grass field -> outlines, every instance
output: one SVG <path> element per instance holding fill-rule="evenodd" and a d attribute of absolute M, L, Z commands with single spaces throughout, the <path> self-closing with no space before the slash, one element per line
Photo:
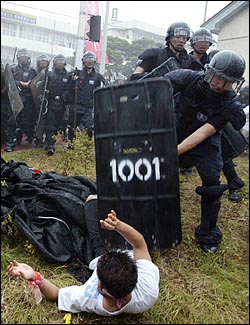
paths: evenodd
<path fill-rule="evenodd" d="M 228 191 L 224 192 L 222 199 L 222 205 L 219 216 L 218 224 L 223 234 L 223 239 L 217 254 L 205 254 L 194 242 L 194 230 L 200 220 L 200 197 L 194 191 L 195 187 L 200 185 L 200 178 L 195 170 L 193 176 L 186 176 L 180 175 L 180 182 L 183 241 L 175 248 L 154 252 L 153 259 L 160 269 L 160 296 L 154 307 L 145 313 L 138 315 L 122 315 L 118 317 L 107 318 L 92 314 L 82 313 L 72 315 L 72 324 L 249 324 L 249 157 L 247 152 L 234 160 L 240 177 L 245 181 L 245 185 L 241 192 L 243 199 L 240 203 L 233 203 L 228 200 Z M 21 279 L 15 280 L 10 278 L 6 270 L 8 263 L 14 259 L 31 265 L 58 286 L 62 287 L 80 283 L 67 272 L 67 265 L 54 265 L 46 263 L 37 253 L 27 240 L 20 235 L 20 241 L 18 245 L 12 247 L 3 235 L 1 241 L 1 324 L 60 324 L 65 323 L 65 313 L 58 311 L 56 303 L 49 302 L 44 298 L 40 304 L 36 305 L 32 295 L 24 293 L 26 283 Z M 35 149 L 1 154 L 5 160 L 24 161 L 29 166 L 46 172 L 55 171 L 64 175 L 82 175 L 95 180 L 95 162 L 93 142 L 76 143 L 74 150 L 67 150 L 63 145 L 59 145 L 54 156 L 48 157 L 43 149 Z M 222 183 L 226 180 L 222 177 Z"/>

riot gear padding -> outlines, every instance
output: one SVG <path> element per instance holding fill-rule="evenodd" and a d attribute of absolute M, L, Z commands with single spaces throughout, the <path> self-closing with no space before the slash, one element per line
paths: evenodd
<path fill-rule="evenodd" d="M 219 184 L 221 185 L 207 186 L 200 186 L 196 187 L 196 193 L 208 199 L 215 199 L 221 197 L 224 191 L 228 189 L 228 184 Z"/>
<path fill-rule="evenodd" d="M 39 56 L 38 57 L 36 61 L 38 66 L 40 62 L 43 61 L 47 61 L 49 64 L 50 61 L 49 56 L 46 54 L 42 54 Z"/>
<path fill-rule="evenodd" d="M 30 59 L 31 59 L 31 56 L 28 50 L 24 48 L 18 50 L 16 56 L 18 60 L 20 57 L 26 57 Z"/>
<path fill-rule="evenodd" d="M 91 51 L 88 51 L 84 53 L 82 59 L 83 62 L 89 61 L 93 61 L 96 62 L 97 58 L 96 60 L 96 56 L 95 53 Z"/>
<path fill-rule="evenodd" d="M 242 85 L 245 80 L 243 77 L 245 70 L 246 65 L 243 57 L 234 51 L 225 50 L 217 53 L 213 57 L 209 64 L 205 66 L 205 71 L 204 80 L 205 82 L 203 86 L 209 85 L 213 85 L 213 81 L 214 77 L 224 80 L 223 90 L 236 95 L 239 91 Z M 216 94 L 216 92 L 210 89 L 210 94 Z M 206 93 L 208 90 L 206 88 Z"/>
<path fill-rule="evenodd" d="M 186 23 L 182 22 L 177 22 L 172 24 L 171 24 L 168 29 L 166 35 L 165 40 L 168 45 L 170 38 L 170 37 L 177 36 L 186 36 L 187 38 L 187 40 L 189 40 L 191 36 L 191 32 L 192 33 L 190 28 Z"/>
<path fill-rule="evenodd" d="M 194 32 L 193 36 L 190 40 L 192 46 L 197 42 L 209 42 L 210 46 L 213 44 L 213 40 L 212 33 L 206 28 L 201 28 Z"/>
<path fill-rule="evenodd" d="M 55 56 L 53 60 L 53 65 L 57 64 L 58 63 L 63 63 L 65 65 L 67 64 L 66 59 L 62 54 L 59 54 Z"/>

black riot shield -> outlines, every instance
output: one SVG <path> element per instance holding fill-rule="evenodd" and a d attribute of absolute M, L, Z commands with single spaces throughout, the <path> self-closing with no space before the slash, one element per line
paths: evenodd
<path fill-rule="evenodd" d="M 240 130 L 235 130 L 231 123 L 229 121 L 224 128 L 223 128 L 221 140 L 221 144 L 223 161 L 226 162 L 238 156 L 244 152 L 248 148 L 249 144 L 248 140 L 246 138 L 241 132 Z"/>
<path fill-rule="evenodd" d="M 36 77 L 32 79 L 31 83 L 30 84 L 31 93 L 34 100 L 36 112 L 36 124 L 35 131 L 36 137 L 41 138 L 44 130 L 44 121 L 43 117 L 47 112 L 47 107 L 46 90 L 48 79 L 48 70 L 46 69 L 42 69 Z"/>
<path fill-rule="evenodd" d="M 105 219 L 109 211 L 113 209 L 118 213 L 118 217 L 134 227 L 142 233 L 150 249 L 160 249 L 173 247 L 180 243 L 182 238 L 179 189 L 178 158 L 172 88 L 170 81 L 162 78 L 150 78 L 139 82 L 135 81 L 120 85 L 114 85 L 96 89 L 94 93 L 94 115 L 96 162 L 99 219 Z M 129 244 L 116 232 L 101 229 L 101 235 L 104 241 L 112 247 L 130 248 Z"/>
<path fill-rule="evenodd" d="M 13 111 L 14 119 L 16 121 L 17 116 L 21 111 L 23 108 L 23 103 L 16 85 L 12 72 L 11 72 L 9 64 L 6 64 L 5 69 L 5 83 L 7 86 L 8 91 L 8 95 L 12 111 Z"/>
<path fill-rule="evenodd" d="M 44 89 L 45 81 L 45 69 L 43 69 L 31 80 L 30 87 L 31 93 L 35 104 L 36 114 L 37 118 L 38 117 L 40 109 L 41 99 Z"/>

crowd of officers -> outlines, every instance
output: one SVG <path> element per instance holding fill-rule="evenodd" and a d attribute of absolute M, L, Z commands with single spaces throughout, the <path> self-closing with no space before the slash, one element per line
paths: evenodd
<path fill-rule="evenodd" d="M 31 67 L 31 55 L 27 49 L 23 48 L 18 50 L 16 55 L 17 63 L 10 65 L 10 69 L 23 104 L 23 108 L 15 118 L 9 100 L 7 86 L 5 80 L 5 67 L 1 64 L 1 128 L 1 146 L 4 145 L 7 152 L 11 152 L 17 145 L 21 144 L 22 140 L 26 136 L 25 141 L 32 144 L 34 141 L 37 147 L 41 147 L 45 145 L 48 155 L 53 155 L 55 151 L 55 137 L 60 131 L 65 137 L 68 133 L 70 140 L 74 140 L 76 127 L 81 131 L 86 130 L 90 139 L 92 137 L 94 128 L 93 115 L 93 95 L 94 89 L 105 84 L 105 80 L 103 76 L 95 70 L 96 56 L 93 52 L 89 51 L 85 52 L 82 57 L 83 69 L 79 71 L 76 70 L 71 72 L 67 71 L 65 67 L 67 64 L 66 58 L 61 54 L 56 55 L 53 59 L 53 64 L 51 69 L 49 69 L 50 61 L 49 56 L 45 54 L 40 55 L 36 61 L 36 67 Z M 42 69 L 47 72 L 43 75 L 47 78 L 45 93 L 40 94 L 41 107 L 36 108 L 30 85 L 33 79 L 40 73 Z M 40 127 L 44 128 L 40 132 L 36 132 Z M 40 113 L 41 117 L 38 124 L 38 118 Z"/>

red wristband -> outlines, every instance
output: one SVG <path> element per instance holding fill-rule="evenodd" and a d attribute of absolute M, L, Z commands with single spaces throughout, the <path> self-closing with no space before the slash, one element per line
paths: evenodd
<path fill-rule="evenodd" d="M 34 279 L 30 280 L 29 279 L 29 284 L 31 285 L 40 287 L 41 286 L 43 282 L 43 278 L 41 274 L 38 272 L 34 272 Z"/>

